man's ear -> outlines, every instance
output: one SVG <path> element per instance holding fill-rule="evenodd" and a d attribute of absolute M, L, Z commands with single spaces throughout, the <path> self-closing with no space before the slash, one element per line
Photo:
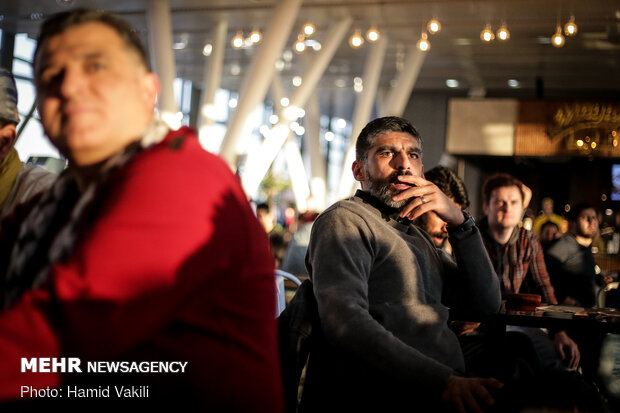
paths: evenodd
<path fill-rule="evenodd" d="M 15 142 L 16 138 L 16 125 L 12 124 L 6 124 L 0 131 L 0 160 L 4 159 L 8 154 L 12 148 Z"/>
<path fill-rule="evenodd" d="M 142 83 L 145 100 L 147 103 L 147 105 L 152 105 L 154 108 L 157 104 L 157 101 L 160 94 L 161 87 L 159 79 L 157 75 L 151 72 L 147 72 L 142 79 Z"/>
<path fill-rule="evenodd" d="M 483 211 L 485 215 L 488 215 L 489 208 L 488 205 L 489 204 L 483 203 L 482 208 L 483 206 Z"/>
<path fill-rule="evenodd" d="M 355 160 L 352 165 L 352 171 L 355 179 L 360 182 L 364 182 L 366 179 L 366 175 L 364 165 L 364 163 L 360 161 L 356 160 Z"/>

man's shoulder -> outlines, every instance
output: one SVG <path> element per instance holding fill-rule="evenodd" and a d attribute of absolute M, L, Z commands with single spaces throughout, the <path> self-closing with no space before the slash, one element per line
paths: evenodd
<path fill-rule="evenodd" d="M 568 253 L 576 253 L 579 251 L 580 247 L 575 238 L 573 234 L 567 233 L 558 238 L 548 249 L 546 253 L 549 255 L 564 255 Z"/>
<path fill-rule="evenodd" d="M 516 234 L 519 241 L 525 241 L 529 243 L 534 242 L 539 242 L 539 238 L 538 237 L 533 231 L 528 229 L 523 226 L 517 226 L 515 229 Z"/>
<path fill-rule="evenodd" d="M 114 186 L 114 190 L 131 191 L 141 194 L 156 192 L 161 200 L 174 197 L 185 199 L 202 200 L 212 202 L 229 202 L 235 199 L 240 203 L 246 203 L 247 199 L 241 187 L 239 180 L 224 161 L 218 156 L 208 152 L 201 146 L 192 130 L 187 127 L 179 130 L 169 132 L 163 140 L 148 147 L 136 155 L 134 159 L 126 166 L 115 172 L 110 184 Z"/>
<path fill-rule="evenodd" d="M 343 199 L 336 202 L 323 211 L 316 219 L 322 221 L 337 219 L 343 219 L 357 217 L 361 218 L 365 220 L 370 216 L 380 214 L 379 212 L 372 207 L 367 205 L 358 197 L 352 197 L 347 199 Z"/>
<path fill-rule="evenodd" d="M 184 174 L 195 173 L 201 174 L 208 173 L 211 179 L 223 177 L 230 178 L 234 176 L 231 170 L 220 157 L 206 150 L 202 147 L 194 130 L 188 127 L 183 127 L 179 129 L 171 131 L 158 143 L 147 148 L 136 157 L 135 162 L 136 166 L 141 168 L 162 169 L 167 171 L 174 170 L 182 170 Z M 189 178 L 188 174 L 185 178 Z"/>

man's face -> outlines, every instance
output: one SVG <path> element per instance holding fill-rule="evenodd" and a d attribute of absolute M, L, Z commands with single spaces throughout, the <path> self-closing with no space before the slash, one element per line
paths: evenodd
<path fill-rule="evenodd" d="M 36 80 L 41 118 L 47 136 L 72 163 L 81 166 L 91 165 L 105 160 L 139 137 L 152 118 L 158 87 L 158 81 L 154 74 L 148 72 L 140 62 L 136 52 L 130 49 L 116 31 L 103 23 L 87 22 L 70 28 L 48 39 L 43 46 L 36 63 Z"/>
<path fill-rule="evenodd" d="M 366 164 L 356 160 L 353 165 L 354 176 L 361 184 L 362 188 L 391 207 L 399 209 L 409 202 L 409 199 L 398 202 L 393 202 L 392 197 L 410 187 L 409 185 L 399 182 L 396 176 L 405 175 L 423 176 L 422 153 L 417 139 L 405 132 L 391 132 L 375 137 L 372 147 L 368 151 Z"/>
<path fill-rule="evenodd" d="M 448 237 L 447 230 L 447 226 L 446 222 L 441 219 L 434 211 L 429 211 L 421 216 L 421 225 L 424 230 L 430 235 L 432 240 L 436 247 L 441 248 L 444 244 Z"/>
<path fill-rule="evenodd" d="M 587 238 L 591 238 L 595 235 L 598 230 L 599 222 L 595 210 L 591 208 L 589 208 L 582 211 L 579 216 L 576 223 L 576 235 L 578 235 Z"/>
<path fill-rule="evenodd" d="M 516 227 L 521 220 L 523 212 L 523 201 L 521 192 L 517 186 L 496 187 L 492 192 L 488 204 L 483 204 L 484 213 L 488 217 L 489 226 L 501 229 L 510 229 Z"/>
<path fill-rule="evenodd" d="M 561 233 L 557 226 L 553 225 L 546 225 L 541 229 L 540 236 L 540 241 L 544 243 L 548 243 L 554 240 L 559 238 L 561 235 Z"/>

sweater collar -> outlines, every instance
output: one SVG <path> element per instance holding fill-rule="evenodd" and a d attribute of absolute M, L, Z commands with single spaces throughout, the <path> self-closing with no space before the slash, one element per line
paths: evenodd
<path fill-rule="evenodd" d="M 478 222 L 478 226 L 482 234 L 488 239 L 499 246 L 509 245 L 513 245 L 517 242 L 519 237 L 520 227 L 518 226 L 514 227 L 508 242 L 505 244 L 501 244 L 495 240 L 490 230 L 488 222 L 488 218 L 489 217 L 485 216 Z"/>
<path fill-rule="evenodd" d="M 401 224 L 406 225 L 410 225 L 413 221 L 399 216 L 400 209 L 394 208 L 387 205 L 379 199 L 367 192 L 363 190 L 358 189 L 355 194 L 355 197 L 357 197 L 367 204 L 368 204 L 380 212 L 381 216 L 387 221 L 392 220 L 396 221 Z"/>

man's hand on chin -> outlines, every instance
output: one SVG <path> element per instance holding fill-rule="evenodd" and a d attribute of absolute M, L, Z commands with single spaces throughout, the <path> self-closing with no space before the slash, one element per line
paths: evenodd
<path fill-rule="evenodd" d="M 413 220 L 418 217 L 429 211 L 433 211 L 450 227 L 457 226 L 464 222 L 465 218 L 460 208 L 445 195 L 437 186 L 421 177 L 412 175 L 398 175 L 398 181 L 411 185 L 411 187 L 394 196 L 393 200 L 397 202 L 402 200 L 411 199 L 409 203 L 404 206 L 400 213 L 401 217 Z"/>

